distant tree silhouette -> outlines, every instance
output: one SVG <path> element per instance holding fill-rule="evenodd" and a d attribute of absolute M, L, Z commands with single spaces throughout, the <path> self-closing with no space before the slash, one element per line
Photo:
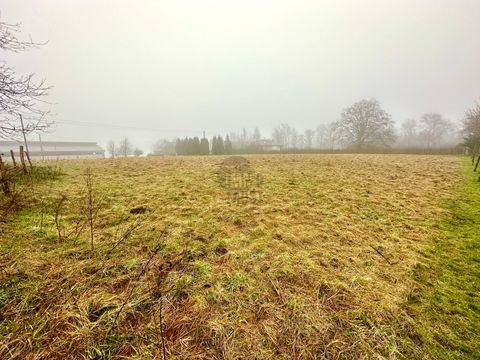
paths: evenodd
<path fill-rule="evenodd" d="M 200 145 L 200 154 L 203 155 L 209 155 L 210 152 L 208 138 L 207 140 L 204 136 L 201 140 Z"/>
<path fill-rule="evenodd" d="M 311 148 L 313 143 L 314 135 L 315 137 L 315 132 L 311 129 L 306 129 L 305 132 L 304 137 L 305 135 L 305 144 L 307 148 Z"/>
<path fill-rule="evenodd" d="M 174 141 L 172 141 L 165 139 L 159 139 L 152 147 L 152 151 L 151 155 L 173 155 L 178 153 L 178 146 L 179 142 L 178 139 Z"/>
<path fill-rule="evenodd" d="M 289 125 L 286 123 L 282 123 L 274 129 L 272 136 L 273 141 L 278 144 L 285 148 L 293 147 L 292 140 L 293 128 Z"/>
<path fill-rule="evenodd" d="M 225 145 L 222 137 L 220 136 L 214 136 L 212 139 L 212 154 L 215 155 L 220 155 L 225 154 Z"/>
<path fill-rule="evenodd" d="M 414 119 L 406 119 L 401 125 L 400 131 L 401 133 L 401 139 L 403 144 L 408 147 L 414 145 L 418 140 L 419 134 L 417 121 Z"/>
<path fill-rule="evenodd" d="M 132 154 L 132 145 L 130 141 L 127 137 L 124 137 L 120 142 L 118 148 L 118 153 L 124 157 L 126 157 Z"/>
<path fill-rule="evenodd" d="M 212 143 L 211 153 L 214 155 L 217 155 L 218 153 L 217 137 L 215 135 L 212 139 L 211 143 Z"/>
<path fill-rule="evenodd" d="M 463 125 L 462 132 L 464 137 L 465 145 L 470 147 L 472 149 L 480 145 L 480 102 L 476 106 L 470 109 L 466 113 L 465 119 Z"/>
<path fill-rule="evenodd" d="M 115 141 L 111 140 L 107 143 L 107 148 L 108 154 L 109 152 L 112 158 L 114 158 L 115 157 L 117 148 L 116 147 Z"/>
<path fill-rule="evenodd" d="M 181 155 L 182 150 L 181 149 L 181 140 L 177 138 L 176 140 L 175 149 L 177 155 Z"/>
<path fill-rule="evenodd" d="M 253 136 L 253 140 L 256 142 L 260 141 L 261 139 L 261 134 L 258 128 L 256 127 L 254 130 Z"/>
<path fill-rule="evenodd" d="M 435 113 L 427 113 L 422 116 L 420 120 L 421 135 L 426 146 L 430 148 L 434 146 L 438 146 L 441 141 L 448 133 L 453 128 L 453 124 L 448 120 L 444 118 L 441 114 Z"/>
<path fill-rule="evenodd" d="M 209 144 L 207 138 L 202 138 L 201 141 L 198 137 L 190 138 L 186 137 L 183 139 L 177 139 L 176 141 L 175 148 L 177 155 L 209 155 Z"/>
<path fill-rule="evenodd" d="M 194 137 L 192 141 L 192 151 L 194 155 L 201 155 L 201 146 L 200 141 L 198 137 Z"/>
<path fill-rule="evenodd" d="M 223 139 L 220 135 L 218 138 L 217 136 L 217 142 L 218 154 L 225 154 L 225 147 Z"/>
<path fill-rule="evenodd" d="M 232 142 L 230 140 L 228 134 L 226 137 L 225 144 L 224 142 L 225 149 L 224 153 L 229 155 L 232 154 L 233 150 L 232 146 Z"/>
<path fill-rule="evenodd" d="M 388 113 L 382 109 L 379 103 L 376 99 L 367 100 L 363 99 L 355 103 L 351 106 L 343 110 L 341 115 L 341 119 L 334 124 L 335 131 L 337 132 L 345 144 L 359 150 L 365 149 L 370 146 L 388 146 L 394 142 L 395 138 L 395 134 L 394 123 Z"/>

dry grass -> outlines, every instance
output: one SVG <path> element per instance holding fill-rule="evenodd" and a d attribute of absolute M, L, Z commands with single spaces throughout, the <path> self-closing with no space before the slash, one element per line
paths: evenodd
<path fill-rule="evenodd" d="M 453 196 L 454 185 L 459 179 L 460 157 L 441 156 L 386 155 L 284 155 L 247 157 L 264 179 L 262 202 L 232 203 L 216 179 L 215 172 L 223 157 L 186 157 L 67 162 L 63 164 L 64 174 L 60 180 L 45 183 L 36 190 L 37 204 L 19 212 L 3 225 L 0 234 L 0 358 L 36 359 L 123 358 L 162 358 L 162 337 L 168 359 L 280 359 L 401 358 L 401 353 L 423 350 L 404 348 L 410 345 L 399 338 L 398 330 L 414 332 L 410 324 L 404 321 L 403 305 L 412 287 L 411 270 L 421 265 L 423 253 L 440 232 L 433 223 L 445 214 L 441 202 Z M 91 167 L 97 199 L 101 199 L 95 225 L 95 251 L 91 252 L 88 231 L 72 236 L 84 208 L 85 187 L 83 173 L 87 167 Z M 66 239 L 59 241 L 53 219 L 53 205 L 62 194 L 67 198 L 60 219 Z M 144 214 L 131 214 L 130 209 L 145 206 Z M 45 225 L 39 227 L 42 212 Z"/>

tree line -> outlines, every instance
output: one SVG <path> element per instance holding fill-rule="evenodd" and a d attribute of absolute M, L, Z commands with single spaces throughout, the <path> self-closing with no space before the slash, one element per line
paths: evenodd
<path fill-rule="evenodd" d="M 117 143 L 113 140 L 111 140 L 107 143 L 107 147 L 106 149 L 112 158 L 119 157 L 127 157 L 131 155 L 138 156 L 143 155 L 143 151 L 139 148 L 133 146 L 130 140 L 126 136 Z"/>
<path fill-rule="evenodd" d="M 238 133 L 232 132 L 224 138 L 220 136 L 215 136 L 209 140 L 205 137 L 191 137 L 179 138 L 173 141 L 163 140 L 154 145 L 153 155 L 220 155 L 238 153 L 300 152 L 349 151 L 401 152 L 410 150 L 426 152 L 439 151 L 450 151 L 458 145 L 462 145 L 462 132 L 469 131 L 474 134 L 475 122 L 471 119 L 478 119 L 479 105 L 466 113 L 466 121 L 463 125 L 450 121 L 438 113 L 426 113 L 418 119 L 406 119 L 397 130 L 390 114 L 385 111 L 376 99 L 363 99 L 346 108 L 341 112 L 339 120 L 326 124 L 321 124 L 315 129 L 307 129 L 303 132 L 298 131 L 287 123 L 283 123 L 275 127 L 270 137 L 264 138 L 257 127 L 251 132 L 244 128 Z M 111 153 L 120 156 L 127 156 L 133 153 L 141 154 L 140 150 L 134 150 L 126 137 L 118 145 L 110 141 L 106 149 Z M 475 152 L 480 152 L 480 145 L 474 149 L 472 143 L 479 142 L 472 134 L 463 144 Z"/>
<path fill-rule="evenodd" d="M 385 111 L 376 99 L 362 99 L 341 112 L 339 120 L 318 126 L 315 130 L 307 128 L 304 133 L 300 133 L 294 128 L 285 123 L 276 127 L 273 132 L 272 139 L 286 149 L 345 149 L 355 151 L 362 151 L 371 149 L 406 148 L 415 148 L 432 149 L 457 145 L 461 141 L 459 125 L 445 118 L 439 113 L 428 113 L 421 116 L 419 120 L 409 119 L 402 123 L 398 132 L 390 114 Z"/>
<path fill-rule="evenodd" d="M 238 133 L 230 133 L 234 152 L 254 152 L 262 149 L 282 149 L 282 151 L 303 150 L 309 151 L 322 150 L 341 150 L 358 151 L 390 149 L 419 149 L 430 150 L 455 146 L 461 143 L 460 124 L 453 122 L 434 112 L 424 114 L 418 119 L 408 119 L 397 129 L 391 115 L 383 109 L 378 100 L 374 99 L 363 99 L 346 108 L 342 111 L 338 120 L 328 123 L 320 124 L 315 128 L 308 128 L 303 131 L 299 131 L 288 123 L 282 123 L 275 127 L 269 137 L 263 137 L 257 127 L 251 133 L 244 128 Z"/>
<path fill-rule="evenodd" d="M 228 135 L 224 141 L 222 136 L 214 136 L 211 141 L 204 137 L 200 139 L 196 137 L 191 138 L 187 137 L 183 139 L 177 139 L 175 145 L 175 150 L 177 155 L 207 155 L 211 154 L 215 155 L 232 154 L 232 143 Z"/>

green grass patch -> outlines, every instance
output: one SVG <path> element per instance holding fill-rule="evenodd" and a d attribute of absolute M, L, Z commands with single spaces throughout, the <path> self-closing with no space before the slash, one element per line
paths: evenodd
<path fill-rule="evenodd" d="M 408 299 L 408 309 L 415 323 L 414 327 L 419 338 L 414 341 L 430 356 L 435 359 L 480 359 L 480 184 L 477 179 L 478 174 L 473 173 L 469 164 L 465 166 L 465 177 L 454 198 L 447 203 L 448 214 L 438 223 L 442 234 L 440 239 L 434 239 L 435 243 L 426 265 L 417 265 L 414 270 L 414 277 L 418 286 L 410 292 Z"/>

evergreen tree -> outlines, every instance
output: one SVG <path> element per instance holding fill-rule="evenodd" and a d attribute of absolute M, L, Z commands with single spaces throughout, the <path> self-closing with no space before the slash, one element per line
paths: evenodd
<path fill-rule="evenodd" d="M 225 146 L 225 154 L 232 154 L 233 151 L 232 146 L 232 142 L 230 140 L 228 135 L 227 135 L 224 146 Z"/>
<path fill-rule="evenodd" d="M 217 138 L 215 135 L 212 139 L 212 154 L 214 155 L 218 155 L 218 145 Z"/>
<path fill-rule="evenodd" d="M 194 147 L 194 143 L 193 138 L 188 138 L 187 141 L 187 155 L 194 155 L 195 152 Z"/>
<path fill-rule="evenodd" d="M 209 155 L 210 152 L 208 138 L 207 140 L 204 136 L 201 140 L 200 147 L 201 145 L 201 154 L 204 155 Z"/>
<path fill-rule="evenodd" d="M 254 130 L 253 139 L 256 143 L 257 142 L 261 140 L 261 134 L 258 128 L 257 127 Z"/>
<path fill-rule="evenodd" d="M 225 154 L 225 148 L 223 139 L 220 135 L 217 139 L 217 148 L 218 154 Z"/>
<path fill-rule="evenodd" d="M 175 147 L 176 153 L 177 155 L 181 155 L 181 140 L 178 138 L 177 138 Z"/>
<path fill-rule="evenodd" d="M 194 137 L 192 141 L 192 150 L 194 155 L 201 155 L 201 150 L 200 141 L 198 137 Z"/>

